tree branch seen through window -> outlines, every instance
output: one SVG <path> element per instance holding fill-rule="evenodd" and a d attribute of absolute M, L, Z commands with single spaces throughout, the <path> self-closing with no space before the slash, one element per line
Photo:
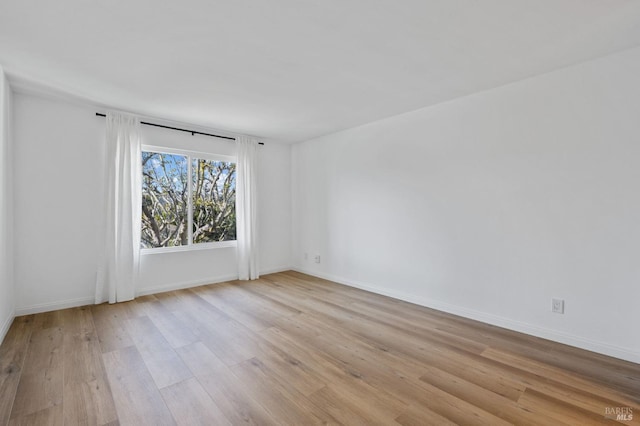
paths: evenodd
<path fill-rule="evenodd" d="M 141 248 L 172 247 L 203 243 L 236 240 L 235 196 L 236 186 L 236 163 L 197 158 L 186 155 L 142 151 L 142 205 Z M 187 178 L 191 171 L 191 179 Z"/>

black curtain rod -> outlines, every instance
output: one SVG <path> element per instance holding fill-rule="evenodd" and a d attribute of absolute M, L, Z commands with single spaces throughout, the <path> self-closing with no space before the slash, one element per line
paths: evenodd
<path fill-rule="evenodd" d="M 234 137 L 224 136 L 213 134 L 196 131 L 180 128 L 168 126 L 152 123 L 141 121 L 140 123 L 145 125 L 163 128 L 179 131 L 190 133 L 193 135 L 197 134 L 207 136 L 225 139 L 232 140 L 236 140 Z M 106 114 L 96 113 L 96 116 L 106 117 Z M 264 142 L 258 142 L 259 145 L 264 145 Z"/>

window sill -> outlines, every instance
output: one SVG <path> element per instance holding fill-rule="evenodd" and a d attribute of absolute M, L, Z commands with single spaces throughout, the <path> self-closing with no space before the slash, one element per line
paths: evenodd
<path fill-rule="evenodd" d="M 144 248 L 140 250 L 140 255 L 148 255 L 170 253 L 185 252 L 226 248 L 237 247 L 237 243 L 234 239 L 233 241 L 226 241 L 207 243 L 203 243 L 184 246 L 169 247 L 149 248 Z"/>

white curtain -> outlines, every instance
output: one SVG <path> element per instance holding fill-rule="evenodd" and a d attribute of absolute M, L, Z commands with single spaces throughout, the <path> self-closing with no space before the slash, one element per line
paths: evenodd
<path fill-rule="evenodd" d="M 140 121 L 135 117 L 117 113 L 106 113 L 106 162 L 102 229 L 101 252 L 98 268 L 95 303 L 107 302 L 113 303 L 131 300 L 135 297 L 135 287 L 139 266 L 141 206 L 141 158 Z"/>
<path fill-rule="evenodd" d="M 236 138 L 238 153 L 236 185 L 236 207 L 238 274 L 240 280 L 252 280 L 258 278 L 257 215 L 256 209 L 257 205 L 256 189 L 257 185 L 257 154 L 258 144 L 257 140 L 244 136 Z"/>

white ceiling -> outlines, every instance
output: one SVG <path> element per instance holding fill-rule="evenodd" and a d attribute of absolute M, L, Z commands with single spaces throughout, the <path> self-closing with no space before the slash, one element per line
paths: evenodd
<path fill-rule="evenodd" d="M 0 62 L 15 85 L 34 84 L 42 85 L 112 107 L 170 120 L 255 135 L 262 138 L 296 142 L 426 106 L 635 46 L 640 44 L 640 0 L 345 0 L 183 0 L 179 1 L 135 0 L 59 0 L 55 1 L 1 0 L 0 5 Z"/>

